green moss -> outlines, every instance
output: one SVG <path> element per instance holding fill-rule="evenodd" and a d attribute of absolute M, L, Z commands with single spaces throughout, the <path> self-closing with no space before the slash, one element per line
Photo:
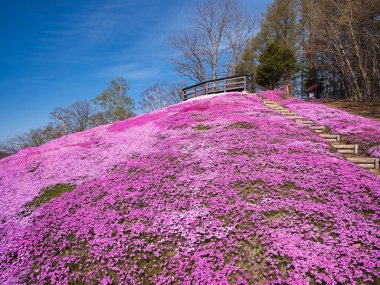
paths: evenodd
<path fill-rule="evenodd" d="M 30 215 L 33 211 L 33 209 L 38 207 L 42 205 L 43 204 L 48 202 L 54 198 L 61 196 L 61 194 L 65 192 L 69 192 L 73 191 L 76 187 L 76 185 L 68 184 L 57 184 L 50 186 L 46 187 L 41 190 L 39 195 L 35 197 L 32 201 L 26 203 L 24 211 L 22 212 L 22 216 L 26 216 Z"/>
<path fill-rule="evenodd" d="M 376 213 L 374 210 L 362 210 L 361 213 L 363 215 L 366 217 L 367 217 Z"/>
<path fill-rule="evenodd" d="M 286 190 L 287 189 L 295 189 L 296 187 L 296 186 L 294 182 L 289 182 L 285 183 L 282 187 L 282 189 Z"/>
<path fill-rule="evenodd" d="M 206 130 L 210 130 L 212 127 L 208 125 L 204 125 L 200 124 L 194 127 L 192 128 L 196 130 L 202 130 L 200 131 Z"/>

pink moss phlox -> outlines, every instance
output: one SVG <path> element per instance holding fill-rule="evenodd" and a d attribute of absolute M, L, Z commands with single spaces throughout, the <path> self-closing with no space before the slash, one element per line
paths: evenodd
<path fill-rule="evenodd" d="M 184 284 L 355 284 L 373 283 L 379 278 L 380 218 L 380 179 L 330 150 L 329 144 L 306 127 L 266 107 L 260 98 L 237 93 L 181 103 L 153 113 L 58 139 L 38 148 L 23 151 L 0 162 L 0 284 L 171 284 L 177 282 Z M 60 183 L 77 184 L 76 189 L 35 208 L 30 216 L 21 216 L 24 205 L 40 194 L 42 188 Z"/>

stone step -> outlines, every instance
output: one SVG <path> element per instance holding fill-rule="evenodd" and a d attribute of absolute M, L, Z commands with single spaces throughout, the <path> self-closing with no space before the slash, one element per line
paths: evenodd
<path fill-rule="evenodd" d="M 325 131 L 323 130 L 314 130 L 314 132 L 319 133 L 323 133 Z"/>
<path fill-rule="evenodd" d="M 358 149 L 358 145 L 356 144 L 335 144 L 332 146 L 336 149 Z"/>
<path fill-rule="evenodd" d="M 297 120 L 295 121 L 299 120 L 303 120 L 303 117 L 299 116 L 293 116 L 292 119 Z"/>
<path fill-rule="evenodd" d="M 377 158 L 346 158 L 350 161 L 357 164 L 362 167 L 368 169 L 379 169 L 379 159 Z"/>
<path fill-rule="evenodd" d="M 338 141 L 339 143 L 340 139 L 340 135 L 332 134 L 326 134 L 322 133 L 321 132 L 320 137 L 327 139 L 330 142 Z"/>
<path fill-rule="evenodd" d="M 356 149 L 337 149 L 337 152 L 343 154 L 359 154 L 354 150 Z"/>
<path fill-rule="evenodd" d="M 297 120 L 298 122 L 303 124 L 310 125 L 314 122 L 310 121 L 302 119 L 303 120 Z"/>
<path fill-rule="evenodd" d="M 356 164 L 358 165 L 362 167 L 362 168 L 369 169 L 378 169 L 376 168 L 375 168 L 373 164 Z"/>
<path fill-rule="evenodd" d="M 311 129 L 314 130 L 323 130 L 323 131 L 327 128 L 324 126 L 311 126 Z"/>
<path fill-rule="evenodd" d="M 292 117 L 298 117 L 297 114 L 291 113 L 284 113 L 285 116 Z"/>

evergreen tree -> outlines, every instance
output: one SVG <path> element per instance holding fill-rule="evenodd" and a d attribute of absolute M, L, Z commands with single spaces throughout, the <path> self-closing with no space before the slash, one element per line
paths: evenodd
<path fill-rule="evenodd" d="M 256 77 L 256 82 L 259 84 L 271 89 L 278 87 L 280 85 L 285 83 L 292 78 L 297 69 L 297 58 L 295 53 L 292 49 L 285 46 L 282 46 L 277 43 L 270 43 L 260 56 L 259 60 L 260 62 L 257 70 Z"/>

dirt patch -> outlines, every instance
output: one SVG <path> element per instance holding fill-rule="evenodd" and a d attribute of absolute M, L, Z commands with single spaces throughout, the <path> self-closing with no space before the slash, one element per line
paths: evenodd
<path fill-rule="evenodd" d="M 380 101 L 376 102 L 356 102 L 345 100 L 335 100 L 329 99 L 329 100 L 322 102 L 322 103 L 331 107 L 338 108 L 339 108 L 352 114 L 362 116 L 371 119 L 375 120 L 380 121 Z"/>

